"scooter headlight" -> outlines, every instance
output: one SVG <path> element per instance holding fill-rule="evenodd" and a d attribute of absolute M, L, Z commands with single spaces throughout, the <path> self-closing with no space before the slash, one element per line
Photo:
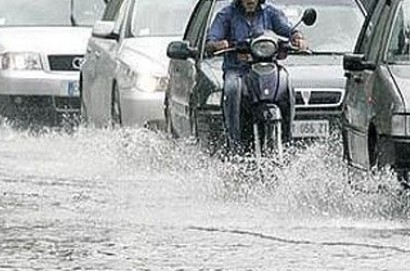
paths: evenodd
<path fill-rule="evenodd" d="M 259 58 L 268 58 L 272 57 L 276 54 L 278 50 L 278 46 L 276 42 L 272 39 L 256 39 L 251 45 L 251 50 L 254 55 Z"/>

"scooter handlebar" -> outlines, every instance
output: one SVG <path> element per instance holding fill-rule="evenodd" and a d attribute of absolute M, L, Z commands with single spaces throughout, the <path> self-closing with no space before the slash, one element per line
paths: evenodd
<path fill-rule="evenodd" d="M 212 54 L 215 56 L 218 56 L 228 52 L 236 51 L 237 50 L 236 47 L 229 47 L 224 49 L 223 49 L 216 51 L 215 50 Z"/>
<path fill-rule="evenodd" d="M 313 51 L 309 49 L 306 49 L 302 50 L 298 47 L 294 46 L 291 44 L 287 44 L 286 47 L 288 51 L 293 53 L 295 54 L 308 55 L 312 55 L 313 53 Z"/>
<path fill-rule="evenodd" d="M 241 43 L 237 43 L 239 44 L 232 44 L 231 47 L 226 48 L 216 51 L 212 53 L 215 56 L 219 56 L 224 54 L 225 53 L 236 51 L 238 52 L 242 52 L 243 50 L 244 54 L 248 49 L 245 49 L 245 45 Z M 312 55 L 314 51 L 307 49 L 302 50 L 298 47 L 294 46 L 289 43 L 285 45 L 284 45 L 287 51 L 291 52 L 295 54 L 308 55 Z"/>

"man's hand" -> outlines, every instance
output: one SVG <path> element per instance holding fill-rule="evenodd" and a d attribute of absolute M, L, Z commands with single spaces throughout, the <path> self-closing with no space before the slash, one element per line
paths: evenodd
<path fill-rule="evenodd" d="M 213 53 L 213 52 L 218 51 L 225 49 L 229 47 L 229 42 L 226 40 L 222 40 L 220 41 L 209 41 L 206 46 L 206 51 Z"/>
<path fill-rule="evenodd" d="M 296 32 L 292 35 L 291 40 L 291 44 L 294 46 L 299 48 L 299 50 L 303 51 L 308 49 L 308 47 L 306 41 L 303 36 L 300 32 Z"/>

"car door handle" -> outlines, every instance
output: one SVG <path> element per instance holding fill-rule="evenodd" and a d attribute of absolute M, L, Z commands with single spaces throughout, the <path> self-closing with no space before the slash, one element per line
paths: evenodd
<path fill-rule="evenodd" d="M 352 77 L 354 81 L 354 82 L 359 83 L 363 82 L 363 76 L 361 75 L 353 75 Z"/>
<path fill-rule="evenodd" d="M 101 57 L 101 53 L 99 51 L 95 51 L 94 53 L 96 57 L 96 58 L 100 58 Z"/>
<path fill-rule="evenodd" d="M 362 75 L 354 75 L 354 74 L 350 72 L 347 72 L 343 75 L 345 75 L 345 77 L 349 79 L 353 79 L 355 81 L 353 82 L 360 83 L 364 80 L 363 79 Z"/>

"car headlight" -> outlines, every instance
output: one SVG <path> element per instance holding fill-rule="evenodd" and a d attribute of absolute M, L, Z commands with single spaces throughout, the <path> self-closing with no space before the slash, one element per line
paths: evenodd
<path fill-rule="evenodd" d="M 256 56 L 260 58 L 268 58 L 273 57 L 276 53 L 278 49 L 277 43 L 270 39 L 265 39 L 267 40 L 256 40 L 256 41 L 252 43 L 251 48 L 252 53 Z"/>
<path fill-rule="evenodd" d="M 392 136 L 405 136 L 410 135 L 410 116 L 403 114 L 395 114 L 392 116 L 391 127 L 391 132 Z"/>
<path fill-rule="evenodd" d="M 36 53 L 28 52 L 9 52 L 1 55 L 1 69 L 4 70 L 41 70 L 44 68 L 43 67 L 40 54 Z"/>
<path fill-rule="evenodd" d="M 168 81 L 169 81 L 167 76 L 159 76 L 148 74 L 138 73 L 140 74 L 135 74 L 134 80 L 134 84 L 135 88 L 139 91 L 146 92 L 150 93 L 158 91 L 164 91 L 167 89 L 168 85 Z"/>

